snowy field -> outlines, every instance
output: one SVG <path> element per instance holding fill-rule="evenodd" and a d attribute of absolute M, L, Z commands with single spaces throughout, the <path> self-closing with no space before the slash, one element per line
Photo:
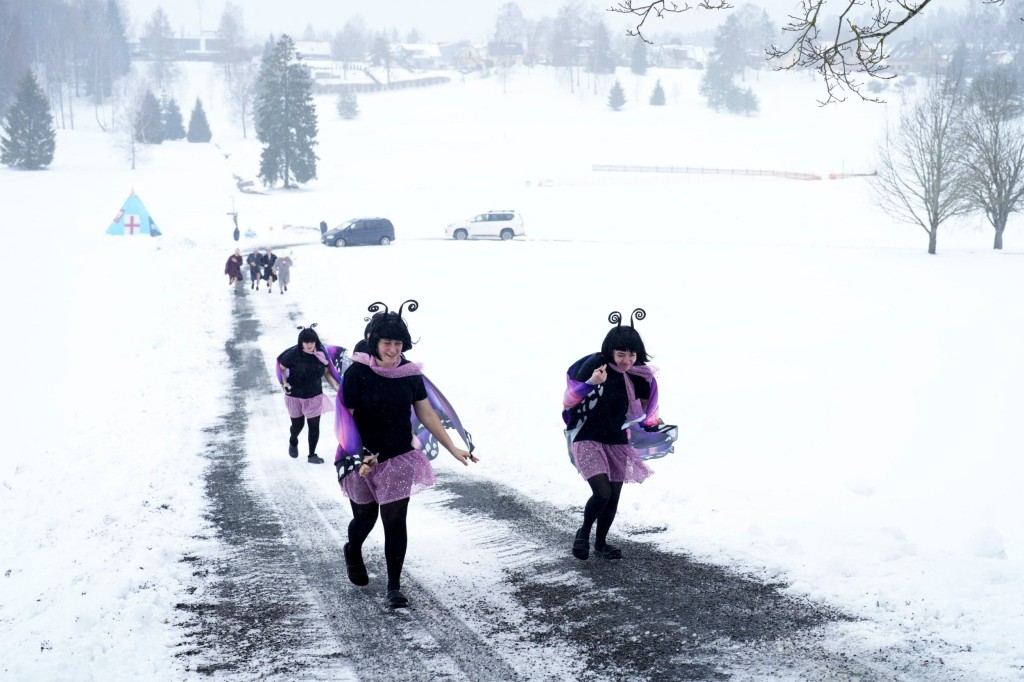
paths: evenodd
<path fill-rule="evenodd" d="M 637 324 L 660 372 L 662 416 L 681 432 L 675 453 L 653 463 L 656 476 L 624 491 L 615 533 L 650 524 L 667 530 L 652 537 L 667 548 L 789 586 L 786 592 L 836 606 L 895 638 L 940 643 L 950 679 L 1006 681 L 1024 678 L 1024 516 L 1019 490 L 1024 477 L 1024 310 L 1015 299 L 1024 288 L 1024 222 L 1013 218 L 1001 253 L 991 250 L 992 232 L 979 217 L 947 226 L 932 257 L 922 229 L 895 223 L 876 208 L 863 179 L 803 181 L 750 177 L 598 173 L 595 163 L 778 170 L 819 174 L 870 171 L 884 121 L 900 108 L 894 90 L 885 106 L 855 102 L 820 108 L 824 87 L 804 74 L 747 74 L 762 106 L 757 117 L 714 115 L 697 97 L 698 71 L 620 72 L 628 103 L 620 113 L 606 107 L 609 78 L 570 87 L 563 72 L 519 71 L 507 82 L 459 76 L 441 87 L 359 96 L 360 118 L 342 122 L 330 97 L 320 98 L 319 179 L 297 190 L 239 194 L 231 175 L 255 178 L 260 146 L 242 137 L 223 101 L 216 69 L 186 64 L 175 93 L 186 115 L 197 95 L 210 115 L 215 144 L 164 143 L 131 171 L 80 102 L 74 131 L 59 130 L 56 160 L 47 172 L 0 171 L 9 280 L 2 349 L 10 388 L 0 471 L 0 512 L 6 527 L 0 551 L 0 677 L 15 680 L 184 679 L 174 607 L 192 577 L 183 555 L 208 552 L 202 490 L 204 431 L 228 408 L 225 348 L 233 295 L 220 272 L 233 247 L 229 210 L 258 235 L 239 244 L 294 254 L 293 282 L 287 295 L 256 293 L 266 358 L 295 342 L 295 311 L 329 343 L 354 344 L 369 302 L 417 299 L 422 307 L 409 317 L 417 360 L 454 403 L 475 439 L 482 462 L 462 474 L 504 481 L 531 497 L 565 507 L 582 505 L 589 492 L 566 458 L 559 414 L 566 366 L 601 343 L 609 311 L 644 307 L 649 318 Z M 443 240 L 446 224 L 497 207 L 523 214 L 528 238 L 508 243 Z M 392 219 L 398 239 L 389 247 L 324 248 L 313 226 L 374 214 Z M 133 188 L 165 234 L 158 239 L 109 237 L 104 230 Z M 412 525 L 409 569 L 431 529 Z M 657 77 L 666 88 L 667 107 L 646 105 Z M 333 487 L 329 464 L 310 485 Z M 333 433 L 324 428 L 320 454 L 333 453 Z"/>

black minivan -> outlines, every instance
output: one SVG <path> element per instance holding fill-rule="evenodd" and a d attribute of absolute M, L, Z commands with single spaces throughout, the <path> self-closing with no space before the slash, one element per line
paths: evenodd
<path fill-rule="evenodd" d="M 352 219 L 324 233 L 321 238 L 321 242 L 328 246 L 340 247 L 371 244 L 388 245 L 395 239 L 394 227 L 390 220 L 378 217 Z"/>

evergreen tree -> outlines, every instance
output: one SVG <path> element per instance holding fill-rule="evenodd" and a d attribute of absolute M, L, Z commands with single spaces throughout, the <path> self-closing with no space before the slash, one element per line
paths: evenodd
<path fill-rule="evenodd" d="M 616 64 L 615 57 L 611 45 L 611 40 L 608 28 L 602 20 L 595 25 L 594 30 L 592 68 L 595 73 L 600 73 L 611 74 L 615 72 Z"/>
<path fill-rule="evenodd" d="M 657 82 L 650 99 L 650 104 L 656 106 L 664 106 L 666 102 L 664 90 L 659 79 Z"/>
<path fill-rule="evenodd" d="M 50 105 L 31 71 L 27 71 L 20 83 L 16 93 L 14 102 L 4 118 L 3 131 L 6 135 L 0 135 L 0 162 L 11 167 L 34 170 L 48 166 L 53 160 L 56 143 L 56 134 Z"/>
<path fill-rule="evenodd" d="M 634 41 L 631 64 L 631 72 L 638 75 L 645 75 L 647 68 L 647 44 L 644 40 L 638 39 Z"/>
<path fill-rule="evenodd" d="M 714 56 L 709 62 L 700 83 L 699 92 L 705 99 L 709 107 L 716 111 L 723 109 L 730 90 L 736 87 L 732 80 L 732 74 Z"/>
<path fill-rule="evenodd" d="M 187 141 L 191 143 L 208 143 L 212 139 L 212 135 L 204 109 L 201 100 L 197 97 L 195 105 L 191 113 L 190 121 L 186 137 Z"/>
<path fill-rule="evenodd" d="M 254 131 L 258 139 L 260 132 L 260 123 L 256 106 L 263 96 L 264 84 L 265 80 L 264 75 L 264 70 L 275 61 L 273 57 L 276 44 L 276 40 L 270 35 L 264 45 L 262 56 L 260 62 L 260 69 L 255 79 L 253 87 L 253 121 Z"/>
<path fill-rule="evenodd" d="M 723 64 L 715 58 L 712 58 L 702 79 L 699 90 L 700 94 L 704 96 L 709 107 L 717 111 L 724 109 L 729 112 L 750 114 L 755 113 L 759 110 L 759 102 L 750 88 L 741 88 L 734 83 L 732 73 L 729 67 Z"/>
<path fill-rule="evenodd" d="M 340 93 L 337 99 L 336 105 L 338 113 L 343 119 L 350 120 L 356 118 L 359 112 L 358 108 L 357 99 L 355 93 L 351 91 L 345 91 Z"/>
<path fill-rule="evenodd" d="M 270 61 L 261 65 L 259 95 L 256 104 L 256 115 L 260 141 L 264 144 L 259 175 L 264 184 L 269 187 L 281 180 L 285 188 L 293 187 L 292 181 L 304 183 L 316 178 L 316 163 L 318 159 L 314 152 L 318 130 L 316 113 L 312 98 L 312 82 L 308 69 L 298 59 L 294 43 L 289 35 L 282 35 L 274 50 Z"/>
<path fill-rule="evenodd" d="M 623 90 L 618 80 L 616 80 L 610 91 L 608 101 L 608 106 L 617 112 L 623 107 L 626 102 Z"/>
<path fill-rule="evenodd" d="M 747 59 L 745 48 L 745 30 L 736 14 L 730 14 L 726 20 L 719 28 L 714 39 L 714 49 L 715 59 L 730 77 L 737 72 L 742 75 Z"/>
<path fill-rule="evenodd" d="M 164 139 L 164 124 L 160 105 L 152 91 L 147 89 L 145 94 L 134 117 L 135 125 L 134 135 L 138 142 L 148 144 L 161 144 Z"/>
<path fill-rule="evenodd" d="M 186 134 L 183 123 L 183 119 L 179 105 L 174 98 L 167 98 L 165 97 L 161 107 L 163 114 L 164 138 L 168 140 L 179 140 L 185 138 Z"/>
<path fill-rule="evenodd" d="M 174 35 L 167 16 L 162 7 L 158 6 L 146 26 L 142 42 L 149 54 L 150 58 L 149 69 L 157 87 L 161 88 L 175 78 L 176 71 L 174 60 L 175 56 L 172 42 Z"/>

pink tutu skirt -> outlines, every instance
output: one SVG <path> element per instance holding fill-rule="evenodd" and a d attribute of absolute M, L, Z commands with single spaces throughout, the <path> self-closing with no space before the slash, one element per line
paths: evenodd
<path fill-rule="evenodd" d="M 341 490 L 355 504 L 368 504 L 374 502 L 386 504 L 407 498 L 432 486 L 436 481 L 429 461 L 424 452 L 414 449 L 375 465 L 369 475 L 364 478 L 356 472 L 349 473 L 341 481 Z"/>
<path fill-rule="evenodd" d="M 642 482 L 653 473 L 633 448 L 629 444 L 621 445 L 606 444 L 594 441 L 585 440 L 572 443 L 573 459 L 577 469 L 583 478 L 587 479 L 600 474 L 606 474 L 611 482 Z"/>
<path fill-rule="evenodd" d="M 310 418 L 317 417 L 334 410 L 333 400 L 329 398 L 325 393 L 311 398 L 298 398 L 286 395 L 284 397 L 289 416 L 293 419 L 301 417 Z"/>

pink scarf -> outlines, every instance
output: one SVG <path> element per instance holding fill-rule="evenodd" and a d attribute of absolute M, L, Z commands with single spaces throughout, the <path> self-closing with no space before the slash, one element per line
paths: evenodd
<path fill-rule="evenodd" d="M 385 367 L 378 364 L 376 357 L 367 353 L 357 352 L 352 354 L 352 360 L 370 367 L 375 374 L 388 378 L 400 378 L 422 374 L 422 364 L 411 362 L 393 367 Z"/>
<path fill-rule="evenodd" d="M 304 348 L 302 352 L 313 355 L 325 366 L 329 364 L 329 362 L 324 352 L 318 350 L 310 351 L 306 351 Z"/>
<path fill-rule="evenodd" d="M 638 421 L 646 416 L 642 407 L 641 402 L 635 395 L 635 389 L 632 381 L 624 377 L 624 381 L 628 402 L 627 415 L 626 417 L 627 423 Z M 654 369 L 646 365 L 633 365 L 625 373 L 639 376 L 651 383 L 655 375 Z M 621 374 L 624 373 L 613 363 L 608 363 L 607 368 L 615 371 Z"/>

